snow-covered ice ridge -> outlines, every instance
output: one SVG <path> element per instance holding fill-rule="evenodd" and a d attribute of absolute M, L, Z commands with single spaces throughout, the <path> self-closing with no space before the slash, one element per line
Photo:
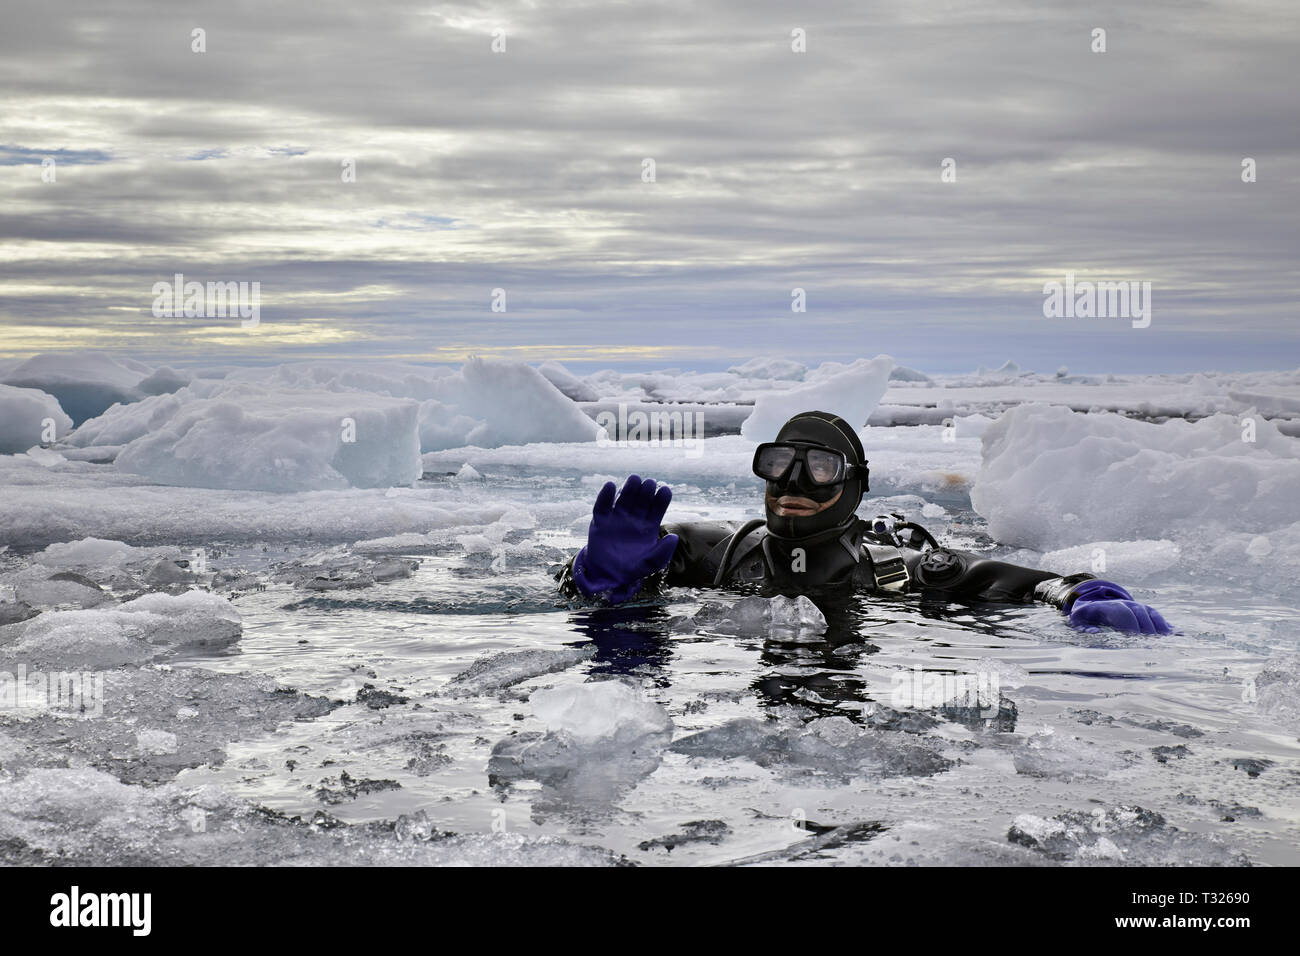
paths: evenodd
<path fill-rule="evenodd" d="M 1012 364 L 963 376 L 931 376 L 883 357 L 809 367 L 786 359 L 756 359 L 720 372 L 574 373 L 557 363 L 468 362 L 459 367 L 367 362 L 296 363 L 270 367 L 177 370 L 95 352 L 46 354 L 0 367 L 0 471 L 8 506 L 0 517 L 4 545 L 25 549 L 93 537 L 139 544 L 224 539 L 351 541 L 494 525 L 508 512 L 473 477 L 571 476 L 592 487 L 634 471 L 693 488 L 746 486 L 753 443 L 770 437 L 788 414 L 818 406 L 862 423 L 875 494 L 911 494 L 980 511 L 997 541 L 1041 555 L 1096 545 L 1115 555 L 1163 555 L 1139 564 L 1151 574 L 1180 560 L 1246 571 L 1265 563 L 1295 571 L 1300 371 L 1146 376 L 1087 376 L 1025 372 Z M 595 423 L 598 414 L 622 408 L 623 422 L 648 409 L 701 415 L 705 437 L 686 449 L 670 441 L 618 443 Z M 577 502 L 558 518 L 581 523 L 586 504 Z"/>

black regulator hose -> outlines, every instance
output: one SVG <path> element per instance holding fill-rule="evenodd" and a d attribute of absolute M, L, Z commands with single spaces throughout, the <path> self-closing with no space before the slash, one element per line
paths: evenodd
<path fill-rule="evenodd" d="M 938 549 L 940 545 L 930 532 L 923 527 L 913 522 L 908 521 L 900 523 L 897 527 L 901 529 L 909 529 L 915 533 L 919 533 L 925 542 L 929 544 L 931 548 Z"/>

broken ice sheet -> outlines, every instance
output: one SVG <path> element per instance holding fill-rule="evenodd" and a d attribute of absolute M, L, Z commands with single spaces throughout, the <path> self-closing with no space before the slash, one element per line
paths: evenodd
<path fill-rule="evenodd" d="M 274 731 L 282 722 L 315 718 L 331 711 L 337 703 L 281 687 L 269 678 L 221 675 L 199 669 L 151 666 L 110 671 L 103 675 L 103 716 L 84 717 L 46 713 L 20 720 L 9 714 L 0 717 L 0 732 L 31 747 L 42 756 L 24 758 L 42 765 L 64 765 L 77 760 L 113 773 L 126 782 L 156 782 L 169 780 L 183 769 L 223 763 L 229 743 Z"/>
<path fill-rule="evenodd" d="M 641 689 L 616 679 L 536 691 L 529 700 L 535 712 L 548 726 L 546 733 L 522 732 L 505 737 L 494 746 L 489 763 L 489 781 L 495 786 L 508 786 L 526 779 L 540 782 L 544 789 L 532 801 L 535 814 L 607 807 L 659 767 L 661 751 L 670 741 L 674 723 L 662 706 L 649 699 Z"/>
<path fill-rule="evenodd" d="M 1048 728 L 1029 737 L 1012 755 L 1017 773 L 1035 777 L 1051 777 L 1067 781 L 1083 778 L 1103 777 L 1136 763 L 1137 758 L 1109 752 L 1083 739 Z"/>
<path fill-rule="evenodd" d="M 73 667 L 93 669 L 147 661 L 182 651 L 213 651 L 237 641 L 242 633 L 242 617 L 225 598 L 202 591 L 189 591 L 176 596 L 159 593 L 148 594 L 123 604 L 89 609 L 45 612 L 35 617 L 0 627 L 0 661 L 26 664 L 29 669 L 39 667 Z"/>
<path fill-rule="evenodd" d="M 1239 866 L 1250 864 L 1243 855 L 1226 847 L 1214 837 L 1185 832 L 1167 822 L 1161 814 L 1136 806 L 1095 807 L 1089 812 L 1070 810 L 1047 819 L 1027 813 L 1016 817 L 1007 833 L 1008 840 L 1036 851 L 1053 860 L 1085 864 L 1114 865 L 1166 865 Z"/>
<path fill-rule="evenodd" d="M 861 727 L 843 716 L 818 718 L 805 724 L 795 719 L 774 720 L 738 719 L 675 741 L 670 750 L 703 760 L 744 758 L 764 767 L 786 768 L 839 780 L 856 775 L 879 776 L 929 776 L 950 769 L 954 762 L 942 754 L 943 743 L 923 736 Z"/>
<path fill-rule="evenodd" d="M 100 770 L 85 768 L 37 768 L 0 778 L 0 863 L 11 865 L 226 866 L 287 865 L 348 866 L 413 865 L 515 866 L 617 865 L 622 861 L 612 852 L 548 836 L 530 837 L 515 833 L 459 834 L 440 832 L 434 825 L 397 827 L 393 822 L 347 825 L 321 812 L 305 820 L 262 809 L 213 786 L 187 787 L 169 783 L 151 787 L 127 784 Z"/>

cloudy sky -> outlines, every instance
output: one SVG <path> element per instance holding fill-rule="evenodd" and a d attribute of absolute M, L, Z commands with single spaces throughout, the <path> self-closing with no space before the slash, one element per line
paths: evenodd
<path fill-rule="evenodd" d="M 1169 0 L 1092 4 L 1061 0 L 889 0 L 885 2 L 508 2 L 454 3 L 225 0 L 210 2 L 0 2 L 0 357 L 87 346 L 185 365 L 357 356 L 455 362 L 470 353 L 594 367 L 721 367 L 760 354 L 817 361 L 886 353 L 926 371 L 967 370 L 1012 358 L 1029 368 L 1089 371 L 1292 368 L 1300 364 L 1297 305 L 1300 191 L 1300 8 L 1291 0 Z M 1152 283 L 1152 324 L 1140 330 L 1123 318 L 1044 318 L 1042 284 L 1070 271 L 1080 279 Z M 261 325 L 244 330 L 237 319 L 154 317 L 152 286 L 180 272 L 189 280 L 261 282 Z M 805 289 L 807 312 L 791 312 L 791 289 Z M 1256 160 L 1257 182 L 1242 182 L 1243 158 Z M 941 182 L 943 159 L 955 159 L 956 182 Z M 1094 28 L 1105 29 L 1106 53 L 1092 52 Z M 506 291 L 506 312 L 490 311 L 496 288 Z M 791 50 L 794 29 L 806 32 L 806 53 Z M 355 159 L 356 182 L 343 182 L 343 160 Z M 194 29 L 202 28 L 207 52 L 192 51 Z M 55 182 L 43 182 L 43 159 L 54 160 Z M 655 182 L 643 182 L 644 159 L 654 159 Z"/>

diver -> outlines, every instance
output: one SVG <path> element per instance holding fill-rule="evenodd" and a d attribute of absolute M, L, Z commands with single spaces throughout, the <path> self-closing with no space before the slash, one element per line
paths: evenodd
<path fill-rule="evenodd" d="M 715 587 L 754 585 L 789 596 L 849 590 L 883 593 L 919 593 L 923 600 L 1024 603 L 1037 600 L 1058 607 L 1074 626 L 1090 631 L 1105 627 L 1148 634 L 1169 634 L 1173 630 L 1157 610 L 1134 600 L 1126 589 L 1085 572 L 1061 576 L 942 546 L 926 529 L 895 514 L 864 521 L 855 514 L 868 488 L 869 468 L 860 439 L 848 423 L 834 414 L 813 410 L 795 415 L 782 426 L 775 440 L 757 446 L 752 471 L 766 482 L 765 519 L 754 519 L 737 528 L 721 521 L 662 526 L 672 496 L 670 488 L 632 474 L 616 498 L 614 482 L 607 482 L 596 497 L 586 546 L 556 575 L 563 593 L 618 604 L 674 586 Z"/>

